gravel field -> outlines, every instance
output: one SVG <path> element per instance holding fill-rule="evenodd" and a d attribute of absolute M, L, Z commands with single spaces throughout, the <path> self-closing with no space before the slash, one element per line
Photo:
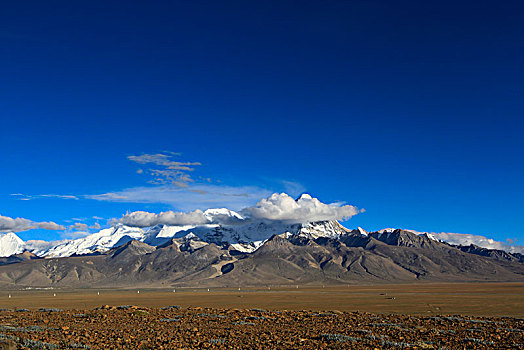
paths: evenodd
<path fill-rule="evenodd" d="M 296 286 L 263 288 L 227 289 L 187 288 L 174 290 L 25 290 L 0 292 L 0 349 L 249 349 L 449 349 L 524 349 L 524 283 L 442 283 L 434 284 L 347 286 Z"/>
<path fill-rule="evenodd" d="M 504 317 L 477 317 L 454 315 L 427 316 L 387 315 L 354 312 L 328 311 L 271 311 L 260 309 L 183 308 L 176 306 L 160 308 L 147 308 L 127 305 L 115 306 L 106 306 L 85 310 L 63 310 L 55 308 L 6 310 L 0 312 L 0 339 L 5 349 L 243 349 L 385 349 L 392 348 L 427 349 L 522 349 L 524 345 L 524 319 Z"/>

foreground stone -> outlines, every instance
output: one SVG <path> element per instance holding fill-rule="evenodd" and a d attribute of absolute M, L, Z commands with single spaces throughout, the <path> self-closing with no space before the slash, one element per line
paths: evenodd
<path fill-rule="evenodd" d="M 524 319 L 501 317 L 490 318 L 442 315 L 419 317 L 404 315 L 383 315 L 353 312 L 329 311 L 323 312 L 301 311 L 269 311 L 261 309 L 242 310 L 235 309 L 183 308 L 169 306 L 159 309 L 142 308 L 130 305 L 114 306 L 105 305 L 93 310 L 72 310 L 64 311 L 56 309 L 21 311 L 0 311 L 0 349 L 298 349 L 383 349 L 394 348 L 419 349 L 524 349 Z"/>

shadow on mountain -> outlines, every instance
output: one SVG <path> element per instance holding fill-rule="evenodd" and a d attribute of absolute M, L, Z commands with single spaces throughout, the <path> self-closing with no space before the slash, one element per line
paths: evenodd
<path fill-rule="evenodd" d="M 337 237 L 321 237 L 305 234 L 290 234 L 274 235 L 252 253 L 239 252 L 230 245 L 204 242 L 195 236 L 171 239 L 157 247 L 131 239 L 103 254 L 65 258 L 33 259 L 26 254 L 26 258 L 0 267 L 0 283 L 8 288 L 31 287 L 157 287 L 180 286 L 248 286 L 304 284 L 407 283 L 423 281 L 434 282 L 495 281 L 524 281 L 524 266 L 516 256 L 505 252 L 485 250 L 478 247 L 456 247 L 432 239 L 426 235 L 417 235 L 408 231 L 396 230 L 391 232 L 363 234 L 357 231 L 347 232 Z"/>

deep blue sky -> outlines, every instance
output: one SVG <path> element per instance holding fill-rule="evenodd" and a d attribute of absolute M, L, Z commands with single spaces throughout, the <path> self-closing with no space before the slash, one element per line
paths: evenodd
<path fill-rule="evenodd" d="M 343 1 L 293 2 L 281 1 L 103 1 L 75 2 L 10 1 L 2 4 L 0 15 L 0 215 L 66 224 L 71 218 L 119 217 L 127 210 L 181 209 L 167 203 L 130 203 L 99 201 L 82 197 L 152 185 L 127 156 L 171 151 L 183 153 L 174 160 L 199 162 L 193 178 L 209 177 L 216 186 L 248 186 L 269 191 L 289 190 L 284 181 L 294 182 L 295 192 L 307 191 L 325 202 L 343 201 L 367 210 L 351 219 L 347 225 L 373 230 L 385 227 L 481 234 L 501 240 L 515 238 L 524 242 L 524 90 L 524 44 L 523 3 L 519 1 Z M 22 200 L 12 193 L 30 195 L 55 194 L 80 196 L 80 200 L 37 198 Z M 57 239 L 61 232 L 35 230 L 19 234 L 24 238 Z"/>

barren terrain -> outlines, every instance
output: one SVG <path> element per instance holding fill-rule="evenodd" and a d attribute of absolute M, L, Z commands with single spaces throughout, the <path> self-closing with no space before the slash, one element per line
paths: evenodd
<path fill-rule="evenodd" d="M 173 290 L 35 290 L 0 292 L 0 340 L 5 348 L 20 348 L 163 349 L 197 348 L 276 349 L 307 348 L 433 348 L 438 349 L 489 348 L 522 348 L 524 344 L 524 283 L 483 283 L 479 284 L 438 284 L 304 287 L 296 286 L 243 289 L 204 289 L 188 288 Z"/>

